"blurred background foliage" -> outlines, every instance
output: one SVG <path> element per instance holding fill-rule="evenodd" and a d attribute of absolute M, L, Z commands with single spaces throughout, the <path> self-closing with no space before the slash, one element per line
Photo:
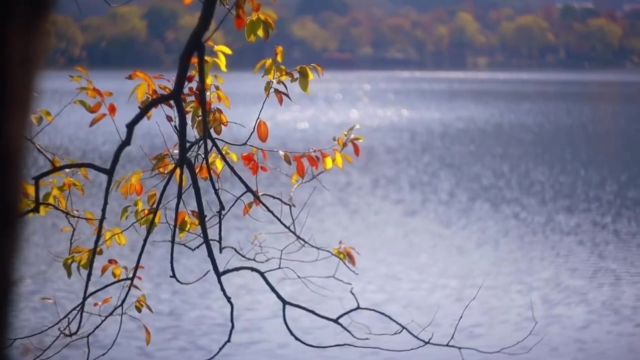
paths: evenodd
<path fill-rule="evenodd" d="M 544 67 L 630 67 L 640 65 L 640 2 L 615 0 L 588 2 L 541 0 L 314 0 L 279 0 L 269 5 L 278 12 L 280 25 L 274 40 L 266 44 L 249 44 L 239 39 L 244 34 L 235 32 L 230 21 L 215 38 L 216 43 L 228 43 L 236 52 L 230 67 L 242 68 L 255 66 L 255 60 L 270 55 L 275 44 L 282 44 L 287 50 L 287 59 L 293 63 L 319 62 L 326 66 L 347 68 L 509 68 Z M 196 6 L 187 9 L 180 0 L 139 0 L 124 6 L 111 8 L 101 1 L 90 2 L 65 0 L 59 2 L 57 12 L 50 22 L 51 54 L 48 63 L 51 67 L 67 67 L 78 64 L 100 67 L 134 66 L 164 68 L 174 63 L 182 44 L 196 21 Z"/>

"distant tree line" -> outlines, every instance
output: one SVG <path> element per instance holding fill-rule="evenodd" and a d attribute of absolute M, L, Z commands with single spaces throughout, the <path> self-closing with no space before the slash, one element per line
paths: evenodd
<path fill-rule="evenodd" d="M 530 8 L 497 6 L 481 9 L 426 7 L 407 1 L 398 3 L 405 5 L 392 7 L 376 6 L 364 7 L 347 0 L 327 0 L 323 1 L 297 1 L 295 7 L 285 1 L 274 3 L 285 25 L 279 29 L 278 42 L 288 48 L 288 57 L 301 64 L 320 59 L 323 64 L 335 67 L 356 68 L 506 68 L 539 67 L 627 67 L 640 65 L 640 9 L 623 12 L 601 12 L 592 7 L 567 5 Z M 97 67 L 143 66 L 148 67 L 166 67 L 174 61 L 183 42 L 198 17 L 175 0 L 147 1 L 109 9 L 106 15 L 85 17 L 78 19 L 62 14 L 55 15 L 50 24 L 52 52 L 48 63 L 54 68 L 84 63 Z M 251 67 L 250 59 L 271 54 L 272 44 L 247 45 L 237 48 L 231 67 Z M 223 43 L 241 35 L 229 29 L 222 29 L 213 40 Z"/>

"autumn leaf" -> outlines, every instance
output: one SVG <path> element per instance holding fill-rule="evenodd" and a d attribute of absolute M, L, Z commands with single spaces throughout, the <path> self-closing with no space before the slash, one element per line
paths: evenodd
<path fill-rule="evenodd" d="M 235 26 L 238 31 L 240 31 L 244 29 L 246 25 L 246 17 L 245 4 L 245 0 L 239 0 L 235 2 Z"/>
<path fill-rule="evenodd" d="M 121 195 L 126 199 L 130 196 L 134 194 L 138 196 L 138 197 L 142 196 L 144 191 L 144 187 L 142 183 L 142 179 L 143 175 L 142 171 L 138 170 L 133 173 L 129 178 L 124 180 L 121 185 L 120 190 Z"/>
<path fill-rule="evenodd" d="M 302 179 L 305 177 L 306 173 L 306 168 L 303 161 L 301 156 L 297 156 L 295 157 L 296 165 L 296 172 L 298 176 Z"/>
<path fill-rule="evenodd" d="M 114 259 L 110 259 L 102 266 L 101 271 L 101 276 L 105 276 L 104 275 L 111 267 L 120 265 L 119 264 L 118 261 Z"/>
<path fill-rule="evenodd" d="M 151 331 L 147 325 L 143 323 L 143 326 L 145 334 L 145 342 L 146 346 L 149 346 L 151 342 L 152 338 L 152 334 Z M 190 0 L 184 0 L 187 1 L 192 1 Z"/>
<path fill-rule="evenodd" d="M 277 62 L 282 63 L 284 62 L 284 48 L 281 46 L 276 46 L 275 51 L 275 57 L 277 61 Z"/>
<path fill-rule="evenodd" d="M 335 150 L 335 165 L 340 169 L 344 168 L 343 167 L 343 160 L 341 152 L 337 150 Z"/>
<path fill-rule="evenodd" d="M 253 207 L 254 203 L 255 202 L 251 201 L 245 204 L 243 208 L 243 216 L 247 216 L 251 211 Z"/>
<path fill-rule="evenodd" d="M 268 139 L 269 135 L 269 129 L 267 124 L 265 120 L 260 119 L 257 124 L 257 132 L 258 138 L 261 142 L 266 143 Z"/>
<path fill-rule="evenodd" d="M 82 74 L 83 76 L 88 77 L 89 75 L 89 73 L 87 69 L 83 66 L 77 66 L 73 68 L 75 70 Z"/>
<path fill-rule="evenodd" d="M 115 118 L 117 112 L 117 108 L 115 104 L 114 103 L 110 103 L 108 106 L 108 111 L 109 115 L 113 118 Z"/>
<path fill-rule="evenodd" d="M 299 80 L 298 80 L 300 88 L 306 93 L 308 93 L 309 89 L 310 81 L 314 78 L 313 74 L 309 68 L 305 66 L 298 66 L 297 68 L 299 75 Z"/>
<path fill-rule="evenodd" d="M 357 156 L 355 157 L 359 157 L 361 152 L 359 144 L 355 141 L 351 141 L 351 144 L 353 148 L 354 154 Z"/>
<path fill-rule="evenodd" d="M 149 305 L 148 306 L 146 295 L 142 293 L 136 300 L 134 304 L 134 307 L 137 312 L 140 313 L 142 312 L 144 308 L 146 308 L 151 312 L 153 313 L 153 311 Z"/>
<path fill-rule="evenodd" d="M 326 171 L 331 170 L 333 167 L 333 161 L 331 156 L 323 152 L 322 151 L 321 156 L 323 160 L 323 166 Z"/>
<path fill-rule="evenodd" d="M 306 158 L 309 164 L 314 170 L 318 170 L 319 167 L 319 163 L 316 157 L 312 154 L 308 154 L 307 153 Z"/>
<path fill-rule="evenodd" d="M 101 307 L 107 305 L 112 302 L 112 297 L 110 296 L 98 302 L 96 302 L 92 305 L 95 307 Z"/>
<path fill-rule="evenodd" d="M 357 263 L 356 255 L 356 251 L 354 247 L 344 245 L 340 242 L 339 246 L 333 249 L 332 253 L 342 261 L 347 263 L 352 266 L 355 267 Z"/>
<path fill-rule="evenodd" d="M 89 127 L 93 127 L 94 126 L 103 120 L 107 115 L 106 113 L 100 113 L 94 117 L 90 123 Z"/>
<path fill-rule="evenodd" d="M 123 270 L 122 269 L 120 266 L 115 266 L 112 270 L 112 275 L 115 280 L 120 280 L 122 275 Z"/>

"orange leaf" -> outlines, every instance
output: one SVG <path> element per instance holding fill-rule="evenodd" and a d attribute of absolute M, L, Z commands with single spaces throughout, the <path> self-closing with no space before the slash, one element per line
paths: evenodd
<path fill-rule="evenodd" d="M 353 248 L 349 246 L 348 246 L 344 248 L 344 252 L 346 256 L 346 259 L 347 263 L 348 263 L 354 267 L 356 266 L 356 259 L 355 252 Z"/>
<path fill-rule="evenodd" d="M 117 108 L 115 104 L 114 103 L 110 103 L 108 106 L 108 111 L 109 115 L 113 118 L 115 118 L 117 112 Z"/>
<path fill-rule="evenodd" d="M 186 211 L 182 210 L 183 211 L 179 211 L 177 220 L 177 224 L 181 224 L 181 223 L 185 222 L 188 216 L 188 214 Z"/>
<path fill-rule="evenodd" d="M 251 5 L 253 13 L 254 12 L 259 12 L 261 8 L 261 3 L 255 0 L 250 0 Z"/>
<path fill-rule="evenodd" d="M 105 113 L 100 113 L 94 117 L 90 123 L 89 127 L 93 127 L 94 126 L 100 122 L 105 118 L 107 114 Z"/>
<path fill-rule="evenodd" d="M 267 142 L 269 135 L 269 129 L 267 124 L 264 120 L 260 119 L 258 122 L 257 127 L 257 132 L 259 140 L 264 143 Z"/>
<path fill-rule="evenodd" d="M 89 76 L 89 73 L 87 69 L 83 66 L 76 66 L 74 69 L 79 72 L 83 75 L 85 76 Z"/>
<path fill-rule="evenodd" d="M 101 108 L 102 107 L 102 103 L 100 102 L 96 102 L 89 110 L 90 113 L 93 114 L 97 113 Z"/>
<path fill-rule="evenodd" d="M 188 6 L 192 5 L 193 1 L 194 0 L 183 0 L 183 4 L 186 6 Z"/>
<path fill-rule="evenodd" d="M 135 189 L 135 191 L 136 195 L 140 197 L 143 193 L 144 192 L 144 188 L 142 184 L 143 183 L 136 183 L 135 185 L 134 183 Z"/>
<path fill-rule="evenodd" d="M 252 201 L 245 204 L 243 210 L 243 216 L 247 216 L 250 212 L 254 204 L 253 201 Z"/>
<path fill-rule="evenodd" d="M 202 180 L 207 181 L 209 180 L 209 174 L 207 166 L 204 164 L 200 164 L 197 169 L 198 178 L 199 176 Z"/>
<path fill-rule="evenodd" d="M 105 263 L 101 269 L 101 276 L 102 276 L 108 271 L 111 266 L 113 266 L 113 264 L 107 263 L 106 264 Z"/>

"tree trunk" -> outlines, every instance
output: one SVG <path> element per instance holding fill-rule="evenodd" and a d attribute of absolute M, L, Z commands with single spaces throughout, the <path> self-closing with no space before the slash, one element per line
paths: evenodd
<path fill-rule="evenodd" d="M 8 308 L 11 289 L 12 267 L 18 238 L 17 219 L 17 204 L 20 191 L 20 180 L 23 150 L 23 138 L 30 109 L 35 73 L 44 56 L 45 30 L 47 19 L 53 4 L 53 0 L 8 0 L 2 2 L 0 14 L 4 17 L 0 22 L 1 46 L 3 50 L 0 101 L 0 108 L 2 112 L 0 119 L 0 163 L 2 175 L 0 179 L 0 290 L 0 337 L 3 349 L 7 339 L 8 317 Z M 0 359 L 5 359 L 9 356 L 1 350 Z"/>

